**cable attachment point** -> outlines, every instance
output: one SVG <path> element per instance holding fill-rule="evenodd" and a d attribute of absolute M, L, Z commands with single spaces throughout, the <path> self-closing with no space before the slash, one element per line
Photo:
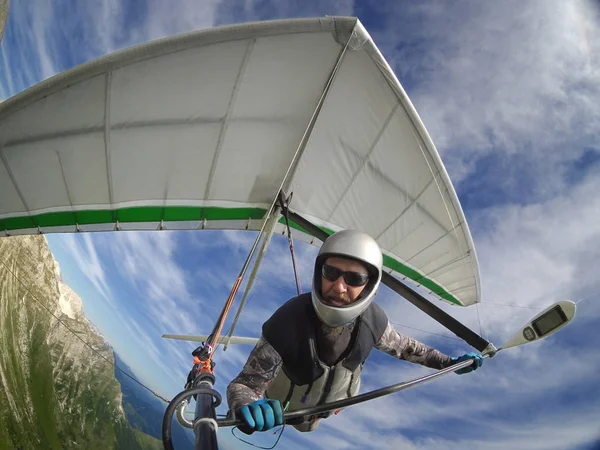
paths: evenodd
<path fill-rule="evenodd" d="M 286 196 L 282 189 L 278 192 L 277 203 L 282 209 L 282 211 L 287 211 L 292 200 L 293 194 L 293 192 Z"/>
<path fill-rule="evenodd" d="M 188 375 L 184 388 L 188 389 L 194 385 L 197 379 L 203 375 L 210 375 L 213 379 L 214 384 L 214 377 L 212 373 L 216 363 L 210 359 L 214 350 L 212 345 L 208 344 L 203 344 L 195 349 L 192 353 L 194 360 L 193 359 L 194 364 Z"/>
<path fill-rule="evenodd" d="M 194 349 L 196 350 L 192 351 L 192 356 L 194 356 L 196 361 L 196 357 L 199 361 L 205 361 L 210 358 L 214 350 L 212 345 L 208 344 L 204 344 Z"/>

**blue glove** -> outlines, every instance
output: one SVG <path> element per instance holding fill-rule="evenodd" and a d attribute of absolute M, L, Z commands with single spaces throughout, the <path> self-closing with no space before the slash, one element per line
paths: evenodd
<path fill-rule="evenodd" d="M 255 431 L 266 431 L 278 425 L 283 425 L 283 413 L 280 401 L 275 399 L 261 399 L 243 406 L 237 409 L 236 415 L 246 423 L 242 426 L 238 426 L 239 430 L 247 434 L 251 434 Z"/>
<path fill-rule="evenodd" d="M 456 363 L 462 362 L 470 359 L 474 359 L 473 364 L 464 368 L 455 371 L 455 373 L 460 374 L 465 374 L 475 370 L 482 365 L 483 361 L 482 355 L 472 352 L 471 352 L 459 357 L 452 357 L 451 359 Z"/>

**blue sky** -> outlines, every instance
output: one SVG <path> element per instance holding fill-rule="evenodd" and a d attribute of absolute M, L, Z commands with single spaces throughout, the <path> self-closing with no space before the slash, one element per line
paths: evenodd
<path fill-rule="evenodd" d="M 600 106 L 600 26 L 600 10 L 595 2 L 577 1 L 482 2 L 400 1 L 170 1 L 39 2 L 12 2 L 0 54 L 0 99 L 7 98 L 52 75 L 121 48 L 188 31 L 253 20 L 331 15 L 355 15 L 361 20 L 396 73 L 435 142 L 455 186 L 471 228 L 481 268 L 484 302 L 475 308 L 460 309 L 439 305 L 464 323 L 499 345 L 535 313 L 558 299 L 581 300 L 575 322 L 544 342 L 504 352 L 471 375 L 447 377 L 421 387 L 346 410 L 307 436 L 287 429 L 277 448 L 479 448 L 592 448 L 599 440 L 600 392 L 597 379 L 600 362 L 596 332 L 600 311 L 596 296 L 600 289 L 595 268 L 600 259 Z M 82 297 L 86 313 L 142 381 L 170 399 L 181 389 L 190 366 L 191 344 L 161 339 L 161 333 L 209 333 L 255 237 L 252 232 L 206 231 L 184 232 L 51 235 L 47 238 L 67 283 Z M 275 237 L 235 334 L 257 336 L 264 319 L 296 291 L 286 239 Z M 429 318 L 384 288 L 377 299 L 399 330 L 454 356 L 470 349 Z M 362 392 L 425 374 L 429 370 L 373 352 L 365 369 Z M 239 345 L 216 356 L 220 392 L 242 367 L 250 348 Z M 296 247 L 304 290 L 309 288 L 311 264 L 318 249 L 297 242 Z M 247 448 L 222 430 L 223 439 L 234 448 Z M 252 438 L 255 442 L 273 443 L 275 438 L 271 435 Z"/>

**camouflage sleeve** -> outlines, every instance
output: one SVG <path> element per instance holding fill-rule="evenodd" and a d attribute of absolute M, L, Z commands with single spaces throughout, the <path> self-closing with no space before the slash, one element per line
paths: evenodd
<path fill-rule="evenodd" d="M 388 322 L 386 329 L 376 345 L 376 348 L 396 358 L 436 369 L 442 369 L 454 364 L 450 357 L 416 340 L 400 334 L 392 328 L 391 324 Z"/>
<path fill-rule="evenodd" d="M 271 346 L 262 335 L 251 352 L 242 370 L 237 377 L 232 380 L 227 389 L 227 400 L 231 414 L 239 407 L 260 399 L 271 381 L 275 378 L 282 366 L 282 358 L 272 346 Z"/>

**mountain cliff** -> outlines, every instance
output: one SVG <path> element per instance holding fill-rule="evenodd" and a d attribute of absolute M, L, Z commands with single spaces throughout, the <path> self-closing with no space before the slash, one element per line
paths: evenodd
<path fill-rule="evenodd" d="M 112 349 L 83 314 L 81 299 L 61 280 L 59 267 L 48 248 L 44 236 L 20 236 L 0 239 L 0 450 L 42 448 L 46 449 L 95 448 L 135 449 L 162 448 L 161 442 L 136 430 L 128 424 L 123 410 L 121 388 L 114 376 L 114 358 Z"/>

